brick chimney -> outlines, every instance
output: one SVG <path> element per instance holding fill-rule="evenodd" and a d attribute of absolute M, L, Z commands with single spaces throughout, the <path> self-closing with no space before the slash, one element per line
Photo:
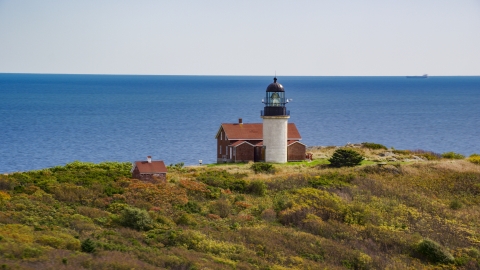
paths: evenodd
<path fill-rule="evenodd" d="M 150 163 L 151 163 L 152 159 L 151 161 L 151 156 L 147 156 L 147 162 Z"/>
<path fill-rule="evenodd" d="M 243 122 L 242 118 L 239 118 L 238 121 L 239 124 L 243 124 Z"/>

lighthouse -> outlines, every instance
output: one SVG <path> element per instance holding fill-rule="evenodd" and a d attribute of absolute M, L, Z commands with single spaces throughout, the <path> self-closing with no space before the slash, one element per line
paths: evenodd
<path fill-rule="evenodd" d="M 279 83 L 277 83 L 277 79 L 275 76 L 274 82 L 269 85 L 266 90 L 266 96 L 263 102 L 264 102 L 265 106 L 263 111 L 261 111 L 261 116 L 263 120 L 263 145 L 265 149 L 265 162 L 282 163 L 286 163 L 288 155 L 287 151 L 288 127 L 289 111 L 287 111 L 285 105 L 289 102 L 285 98 L 285 94 L 284 87 Z"/>

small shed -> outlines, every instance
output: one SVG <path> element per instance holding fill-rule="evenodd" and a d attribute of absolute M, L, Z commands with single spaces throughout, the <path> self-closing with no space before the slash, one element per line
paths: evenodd
<path fill-rule="evenodd" d="M 156 161 L 152 161 L 152 157 L 148 156 L 146 161 L 135 161 L 133 165 L 132 171 L 132 178 L 133 178 L 154 183 L 157 183 L 162 181 L 165 182 L 166 180 L 167 169 L 163 161 L 161 160 Z"/>
<path fill-rule="evenodd" d="M 306 159 L 306 145 L 298 141 L 288 141 L 287 144 L 288 161 L 302 161 Z"/>

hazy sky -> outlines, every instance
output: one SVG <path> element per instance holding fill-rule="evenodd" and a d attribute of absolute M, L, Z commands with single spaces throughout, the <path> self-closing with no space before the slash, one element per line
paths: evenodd
<path fill-rule="evenodd" d="M 203 1 L 117 0 L 40 0 L 0 0 L 0 72 L 29 73 L 150 74 L 221 75 L 272 75 L 276 71 L 278 75 L 419 75 L 425 73 L 432 75 L 480 75 L 480 0 L 377 0 L 247 1 L 207 0 Z"/>

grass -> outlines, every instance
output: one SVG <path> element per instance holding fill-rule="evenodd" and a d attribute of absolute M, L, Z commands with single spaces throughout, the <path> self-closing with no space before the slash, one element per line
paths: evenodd
<path fill-rule="evenodd" d="M 0 176 L 0 265 L 6 269 L 292 269 L 480 269 L 480 226 L 480 165 L 464 159 L 413 160 L 410 151 L 397 152 L 383 149 L 355 148 L 367 158 L 359 167 L 330 168 L 327 160 L 336 148 L 311 149 L 315 156 L 313 162 L 294 162 L 274 165 L 275 173 L 254 173 L 248 164 L 226 164 L 173 168 L 168 172 L 167 183 L 155 185 L 130 179 L 128 164 L 119 163 L 95 164 L 78 162 L 50 169 Z M 391 151 L 397 161 L 389 161 Z"/>

